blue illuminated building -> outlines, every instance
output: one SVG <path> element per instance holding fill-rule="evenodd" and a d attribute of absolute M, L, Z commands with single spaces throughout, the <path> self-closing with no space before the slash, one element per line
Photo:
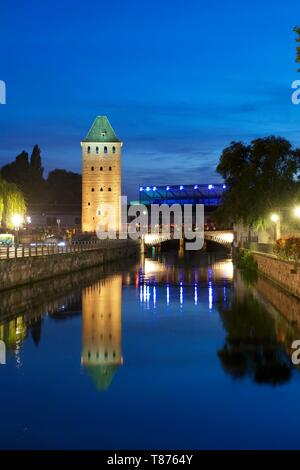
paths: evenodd
<path fill-rule="evenodd" d="M 149 186 L 140 187 L 139 192 L 140 197 L 139 198 L 140 203 L 145 205 L 158 204 L 166 204 L 170 205 L 175 204 L 190 204 L 194 205 L 198 204 L 202 204 L 213 209 L 217 207 L 220 203 L 222 196 L 226 190 L 226 184 L 194 184 L 191 185 Z"/>

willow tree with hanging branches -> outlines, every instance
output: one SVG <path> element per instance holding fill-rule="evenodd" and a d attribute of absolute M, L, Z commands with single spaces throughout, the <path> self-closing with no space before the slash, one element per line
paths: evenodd
<path fill-rule="evenodd" d="M 300 64 L 300 31 L 300 27 L 298 26 L 297 25 L 294 29 L 294 31 L 297 35 L 296 39 L 296 43 L 298 44 L 296 48 L 297 53 L 296 54 L 296 63 Z M 299 67 L 298 72 L 300 72 L 300 68 Z"/>
<path fill-rule="evenodd" d="M 23 194 L 15 184 L 8 182 L 0 178 L 0 218 L 1 226 L 8 228 L 15 228 L 12 219 L 13 215 L 17 214 L 24 218 L 26 211 L 26 203 Z"/>

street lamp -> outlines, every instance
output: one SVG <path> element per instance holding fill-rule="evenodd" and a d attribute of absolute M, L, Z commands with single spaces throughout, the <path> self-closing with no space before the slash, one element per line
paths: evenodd
<path fill-rule="evenodd" d="M 276 213 L 272 213 L 270 217 L 272 222 L 275 224 L 275 240 L 281 239 L 280 238 L 280 216 Z"/>
<path fill-rule="evenodd" d="M 18 247 L 18 232 L 23 220 L 23 217 L 19 214 L 13 214 L 11 218 L 12 223 L 16 232 L 16 244 Z"/>
<path fill-rule="evenodd" d="M 279 215 L 275 213 L 271 214 L 271 221 L 275 223 L 277 223 L 280 219 Z"/>
<path fill-rule="evenodd" d="M 298 218 L 300 218 L 300 206 L 298 206 L 294 208 L 294 216 Z"/>
<path fill-rule="evenodd" d="M 20 227 L 22 223 L 23 218 L 22 217 L 22 216 L 18 214 L 13 214 L 11 218 L 13 226 L 14 226 L 15 230 L 18 230 Z"/>

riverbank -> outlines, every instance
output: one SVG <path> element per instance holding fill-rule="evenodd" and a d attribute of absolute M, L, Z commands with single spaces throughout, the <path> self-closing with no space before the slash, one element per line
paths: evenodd
<path fill-rule="evenodd" d="M 139 243 L 131 240 L 112 240 L 91 250 L 78 251 L 40 256 L 24 257 L 0 260 L 0 290 L 2 290 L 33 283 L 38 281 L 45 280 L 58 276 L 90 268 L 97 266 L 106 265 L 113 261 L 134 256 L 139 252 Z"/>
<path fill-rule="evenodd" d="M 286 260 L 280 259 L 274 255 L 254 251 L 250 251 L 257 265 L 258 272 L 265 277 L 282 289 L 300 299 L 300 269 L 295 266 L 295 262 Z"/>

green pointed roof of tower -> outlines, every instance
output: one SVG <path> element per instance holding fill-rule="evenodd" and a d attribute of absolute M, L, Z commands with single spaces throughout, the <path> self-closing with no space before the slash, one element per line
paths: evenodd
<path fill-rule="evenodd" d="M 107 390 L 109 387 L 115 374 L 115 373 L 119 366 L 117 365 L 93 365 L 86 367 L 86 368 L 93 381 L 95 385 L 98 390 Z"/>
<path fill-rule="evenodd" d="M 84 138 L 83 142 L 120 142 L 115 133 L 107 117 L 105 116 L 97 116 L 85 139 Z"/>

